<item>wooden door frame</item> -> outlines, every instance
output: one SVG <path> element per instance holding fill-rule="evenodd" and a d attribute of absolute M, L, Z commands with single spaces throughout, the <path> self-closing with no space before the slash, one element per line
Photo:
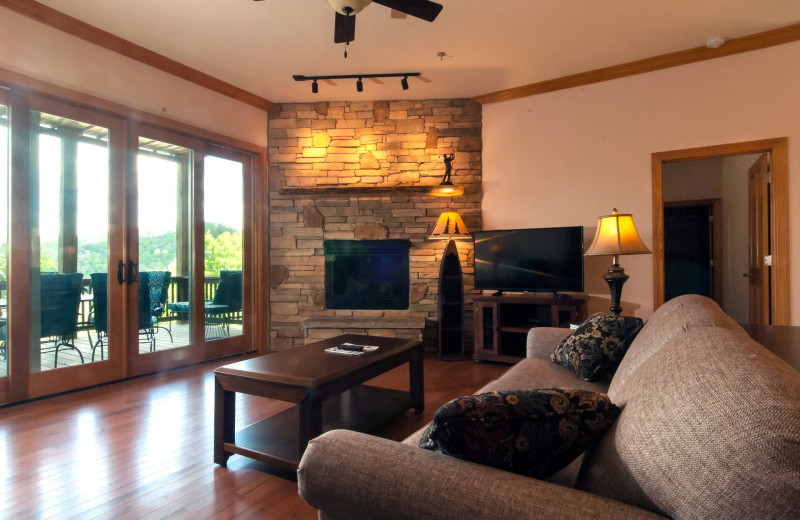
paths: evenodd
<path fill-rule="evenodd" d="M 777 138 L 662 152 L 652 154 L 653 230 L 654 310 L 664 303 L 664 253 L 663 230 L 663 164 L 669 162 L 737 155 L 769 153 L 771 158 L 771 196 L 770 200 L 772 259 L 771 302 L 772 306 L 772 325 L 790 325 L 789 262 L 788 195 L 788 152 L 787 137 Z"/>

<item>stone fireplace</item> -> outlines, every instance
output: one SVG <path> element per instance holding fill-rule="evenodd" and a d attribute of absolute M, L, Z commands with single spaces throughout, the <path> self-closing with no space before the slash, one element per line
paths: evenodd
<path fill-rule="evenodd" d="M 276 105 L 270 115 L 269 145 L 270 207 L 270 350 L 277 351 L 346 332 L 429 339 L 435 346 L 439 265 L 446 244 L 426 238 L 441 211 L 458 210 L 469 229 L 480 229 L 481 113 L 479 104 L 466 99 L 444 100 L 353 102 L 332 102 Z M 407 290 L 407 302 L 369 307 L 329 301 L 326 294 L 326 247 L 340 240 L 356 247 L 372 242 L 404 242 L 408 278 L 400 282 Z M 466 301 L 464 314 L 467 344 L 471 344 L 472 314 L 472 243 L 458 243 L 464 273 Z M 451 181 L 466 188 L 464 196 L 452 198 L 431 196 L 423 187 L 439 184 L 444 171 L 443 155 L 455 154 Z M 391 291 L 374 286 L 366 292 Z M 359 284 L 351 275 L 350 286 Z"/>

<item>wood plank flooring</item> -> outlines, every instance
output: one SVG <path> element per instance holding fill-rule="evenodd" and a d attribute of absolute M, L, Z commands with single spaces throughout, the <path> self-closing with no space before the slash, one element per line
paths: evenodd
<path fill-rule="evenodd" d="M 316 512 L 301 500 L 291 474 L 236 455 L 230 458 L 227 469 L 213 464 L 213 368 L 239 359 L 233 358 L 130 380 L 0 409 L 0 518 L 29 519 L 240 519 L 317 519 Z M 509 369 L 507 365 L 461 361 L 440 361 L 428 356 L 425 360 L 426 411 L 419 417 L 410 410 L 380 429 L 379 435 L 400 440 L 429 421 L 441 403 L 472 392 Z M 237 394 L 237 429 L 287 408 L 287 403 Z M 408 389 L 408 369 L 404 365 L 371 381 L 378 385 L 399 389 Z"/>

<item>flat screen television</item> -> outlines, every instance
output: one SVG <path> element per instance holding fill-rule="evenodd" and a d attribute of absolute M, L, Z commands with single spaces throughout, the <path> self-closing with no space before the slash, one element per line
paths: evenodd
<path fill-rule="evenodd" d="M 474 232 L 474 277 L 475 289 L 518 292 L 582 292 L 584 288 L 583 226 L 481 231 Z"/>

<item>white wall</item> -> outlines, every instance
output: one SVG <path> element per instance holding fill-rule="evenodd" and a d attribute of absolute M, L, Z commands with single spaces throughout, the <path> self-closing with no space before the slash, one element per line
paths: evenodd
<path fill-rule="evenodd" d="M 800 203 L 800 183 L 792 165 L 800 150 L 800 96 L 796 95 L 800 75 L 800 43 L 793 43 L 748 53 L 649 73 L 607 82 L 483 106 L 483 179 L 484 185 L 483 224 L 485 229 L 538 226 L 585 225 L 587 241 L 593 236 L 597 218 L 616 207 L 622 212 L 632 213 L 645 244 L 652 245 L 651 153 L 664 151 L 787 136 L 789 145 L 790 251 L 792 289 L 791 323 L 800 326 L 800 245 L 800 229 L 792 207 Z M 620 263 L 631 277 L 624 287 L 622 298 L 623 313 L 646 317 L 653 311 L 653 261 L 651 255 L 623 256 Z M 591 296 L 589 312 L 608 310 L 608 289 L 601 277 L 611 259 L 603 257 L 586 257 L 586 290 Z"/>
<path fill-rule="evenodd" d="M 722 171 L 723 157 L 663 163 L 663 202 L 711 199 L 721 198 L 723 194 L 723 176 Z"/>
<path fill-rule="evenodd" d="M 267 117 L 265 112 L 92 44 L 0 7 L 0 67 L 60 86 L 69 88 L 101 98 L 199 127 L 261 146 L 267 146 Z"/>

